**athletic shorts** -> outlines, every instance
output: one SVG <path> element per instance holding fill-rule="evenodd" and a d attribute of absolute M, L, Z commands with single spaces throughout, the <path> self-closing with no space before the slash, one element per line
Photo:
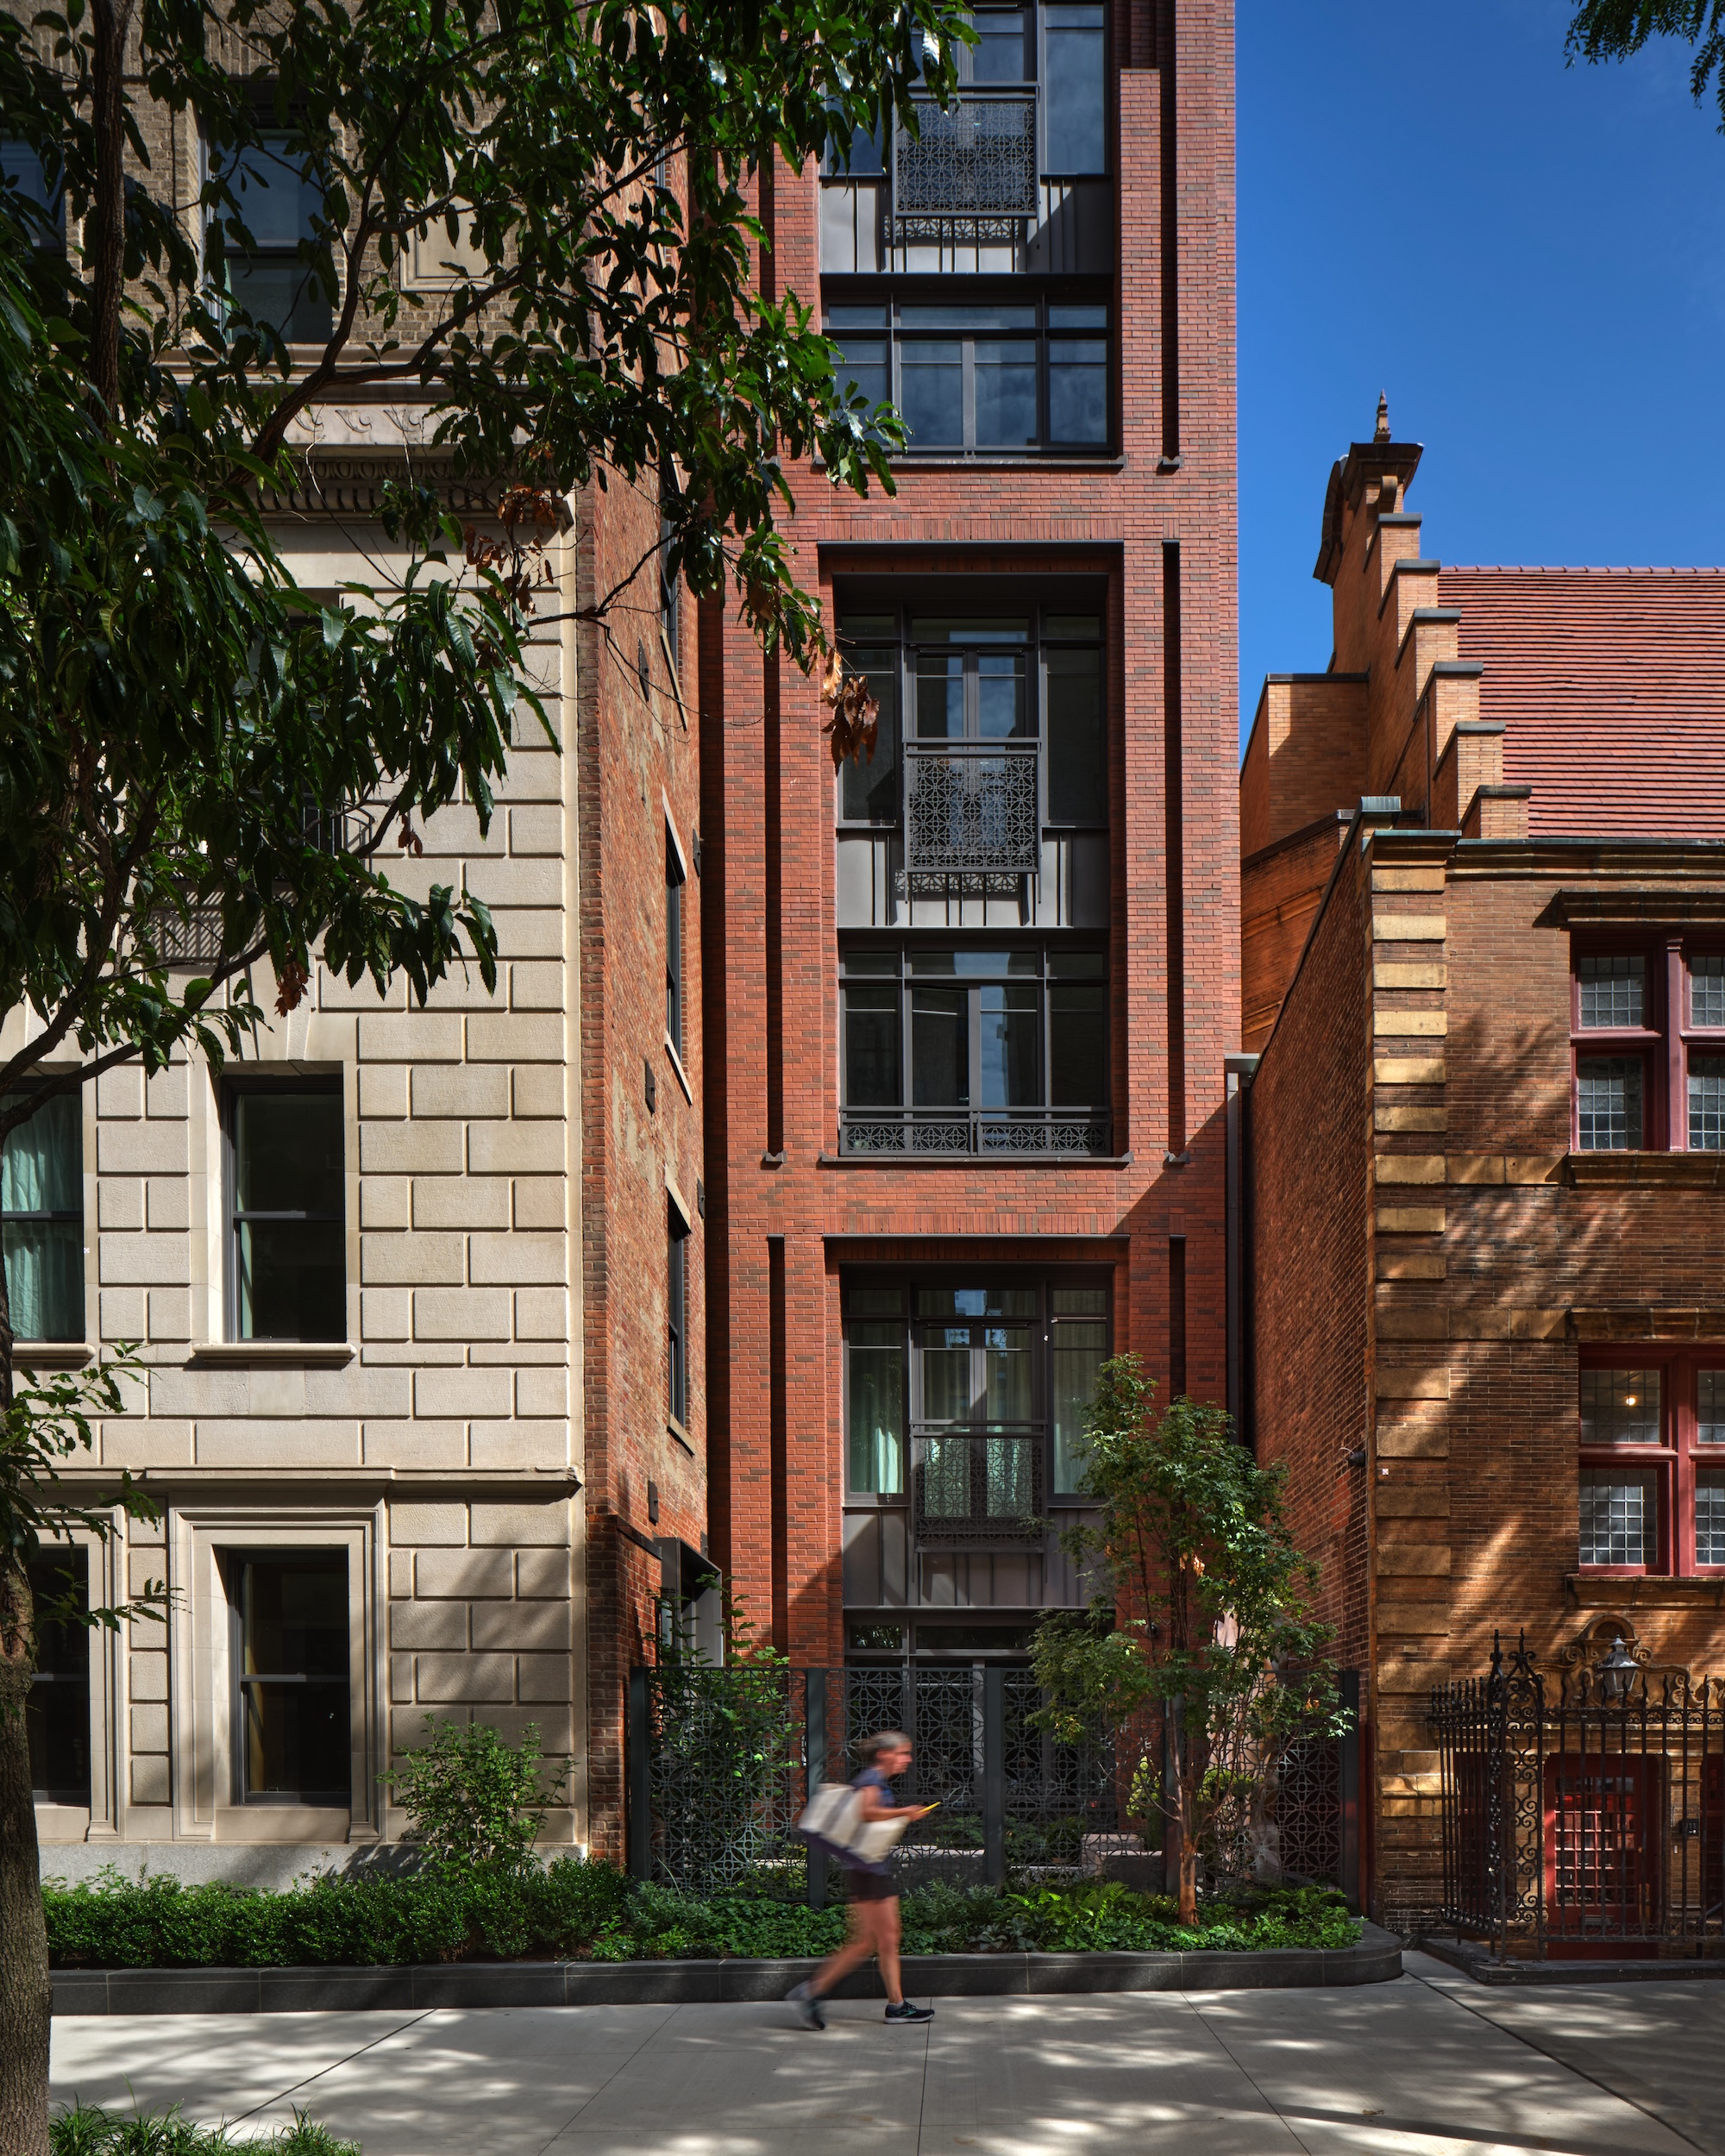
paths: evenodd
<path fill-rule="evenodd" d="M 877 1901 L 896 1898 L 899 1893 L 898 1881 L 890 1870 L 881 1872 L 853 1869 L 847 1871 L 850 1899 L 856 1901 Z"/>

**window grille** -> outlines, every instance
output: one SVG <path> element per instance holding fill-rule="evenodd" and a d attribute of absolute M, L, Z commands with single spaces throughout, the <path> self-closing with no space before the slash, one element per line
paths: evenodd
<path fill-rule="evenodd" d="M 1578 1144 L 1580 1150 L 1638 1150 L 1643 1143 L 1643 1064 L 1640 1057 L 1583 1057 L 1578 1062 Z"/>
<path fill-rule="evenodd" d="M 1583 956 L 1578 962 L 1581 1027 L 1590 1030 L 1638 1028 L 1646 1024 L 1646 962 L 1640 955 Z"/>
<path fill-rule="evenodd" d="M 1609 1470 L 1583 1470 L 1580 1484 L 1580 1563 L 1590 1566 L 1645 1566 L 1653 1564 L 1656 1510 L 1652 1473 L 1627 1475 Z"/>

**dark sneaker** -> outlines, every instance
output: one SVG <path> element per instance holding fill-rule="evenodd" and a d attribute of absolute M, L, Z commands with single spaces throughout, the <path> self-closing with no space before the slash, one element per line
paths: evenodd
<path fill-rule="evenodd" d="M 884 2020 L 893 2023 L 924 2023 L 934 2019 L 933 2009 L 919 2006 L 906 1999 L 895 2006 L 890 2004 L 885 2009 Z"/>
<path fill-rule="evenodd" d="M 819 2030 L 825 2029 L 826 2023 L 820 1999 L 812 1990 L 807 1981 L 794 1987 L 787 1996 L 787 2001 L 795 2006 L 800 2021 L 805 2028 Z"/>

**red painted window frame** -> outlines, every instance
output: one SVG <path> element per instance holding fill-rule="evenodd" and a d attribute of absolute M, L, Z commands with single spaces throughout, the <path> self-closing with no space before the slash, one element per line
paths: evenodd
<path fill-rule="evenodd" d="M 1693 960 L 1725 952 L 1725 936 L 1673 930 L 1647 933 L 1578 934 L 1572 938 L 1570 970 L 1571 1150 L 1579 1153 L 1578 1062 L 1584 1056 L 1639 1056 L 1644 1065 L 1643 1144 L 1636 1150 L 1688 1150 L 1688 1066 L 1692 1053 L 1725 1055 L 1725 1027 L 1697 1027 L 1693 1024 L 1690 977 Z M 1645 960 L 1649 1023 L 1640 1028 L 1584 1028 L 1581 1027 L 1579 961 L 1585 956 L 1640 956 Z"/>
<path fill-rule="evenodd" d="M 1698 1565 L 1696 1557 L 1696 1496 L 1697 1471 L 1725 1469 L 1725 1444 L 1700 1445 L 1697 1440 L 1697 1374 L 1703 1369 L 1725 1368 L 1725 1344 L 1690 1347 L 1651 1346 L 1640 1351 L 1627 1345 L 1582 1349 L 1578 1363 L 1581 1369 L 1658 1369 L 1661 1378 L 1660 1442 L 1657 1445 L 1588 1443 L 1581 1439 L 1578 1388 L 1576 1421 L 1579 1470 L 1618 1468 L 1652 1469 L 1659 1514 L 1655 1540 L 1658 1562 L 1653 1565 L 1606 1566 L 1577 1562 L 1579 1572 L 1596 1577 L 1674 1576 L 1725 1577 L 1725 1565 Z"/>

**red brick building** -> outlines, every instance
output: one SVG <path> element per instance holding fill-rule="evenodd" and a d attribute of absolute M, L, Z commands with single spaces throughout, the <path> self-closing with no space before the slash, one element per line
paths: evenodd
<path fill-rule="evenodd" d="M 1037 1613 L 1079 1594 L 1056 1540 L 1025 1521 L 1072 1502 L 1075 1420 L 1103 1354 L 1132 1347 L 1173 1388 L 1220 1400 L 1227 1389 L 1223 1057 L 1234 1045 L 1239 999 L 1233 746 L 1235 629 L 1232 10 L 1217 0 L 1028 0 L 980 9 L 957 112 L 926 116 L 920 141 L 856 146 L 847 170 L 776 172 L 762 196 L 766 289 L 816 299 L 856 380 L 900 405 L 913 432 L 894 497 L 858 500 L 797 469 L 797 558 L 882 706 L 878 755 L 834 777 L 816 685 L 770 658 L 715 604 L 700 619 L 701 873 L 706 1091 L 707 1396 L 712 1547 L 758 1626 L 799 1660 L 1020 1653 Z"/>
<path fill-rule="evenodd" d="M 1344 1661 L 1362 1670 L 1372 1905 L 1389 1922 L 1416 1923 L 1440 1902 L 1439 1759 L 1426 1713 L 1432 1685 L 1484 1670 L 1496 1630 L 1526 1639 L 1554 1682 L 1571 1653 L 1622 1635 L 1655 1667 L 1725 1668 L 1725 572 L 1450 568 L 1427 556 L 1404 498 L 1421 451 L 1394 441 L 1381 411 L 1377 439 L 1355 444 L 1331 475 L 1316 574 L 1334 591 L 1334 652 L 1327 672 L 1267 681 L 1240 774 L 1245 1036 L 1262 1054 L 1248 1092 L 1251 1425 L 1261 1456 L 1289 1463 L 1296 1532 L 1319 1562 Z M 1719 1825 L 1634 1822 L 1653 1880 L 1663 1833 L 1718 1834 Z"/>

